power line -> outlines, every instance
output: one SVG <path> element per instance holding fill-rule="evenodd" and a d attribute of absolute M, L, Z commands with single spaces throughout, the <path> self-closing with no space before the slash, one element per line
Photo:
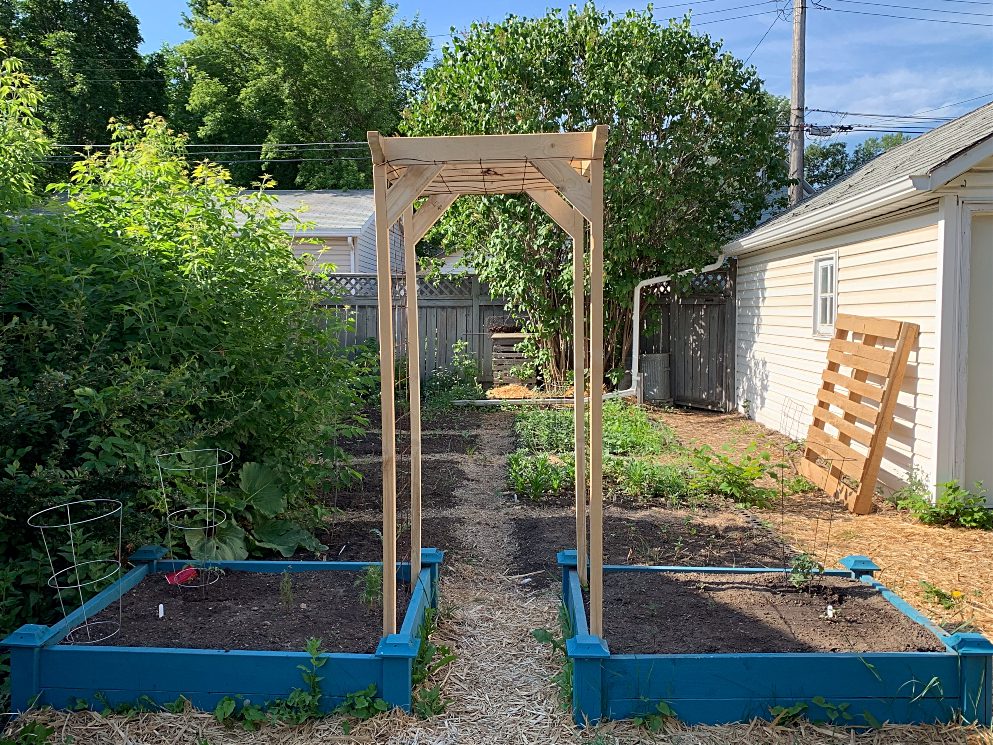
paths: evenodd
<path fill-rule="evenodd" d="M 828 11 L 872 16 L 908 20 L 920 21 L 958 25 L 962 25 L 993 29 L 993 24 L 987 24 L 965 21 L 960 21 L 903 16 L 898 15 L 852 10 L 837 8 L 831 8 L 820 5 L 813 5 L 813 9 Z"/>
<path fill-rule="evenodd" d="M 827 110 L 815 108 L 807 108 L 806 111 L 821 113 L 851 116 L 860 116 L 876 118 L 897 119 L 904 119 L 909 120 L 913 119 L 929 121 L 950 121 L 955 117 L 926 117 L 915 115 L 883 114 L 834 110 Z"/>
<path fill-rule="evenodd" d="M 993 97 L 993 92 L 982 94 L 974 97 L 937 107 L 916 112 L 916 114 L 922 114 L 953 107 L 979 100 L 985 98 Z"/>
<path fill-rule="evenodd" d="M 312 147 L 316 146 L 327 147 L 368 147 L 368 143 L 364 141 L 315 141 L 314 142 L 282 143 L 189 143 L 184 146 L 188 148 L 248 148 L 271 147 L 281 148 L 288 147 Z M 52 147 L 63 148 L 109 148 L 115 146 L 111 144 L 77 144 L 55 143 Z"/>
<path fill-rule="evenodd" d="M 782 19 L 782 15 L 777 15 L 770 25 L 743 62 L 747 64 L 754 54 L 758 49 L 778 22 Z"/>
<path fill-rule="evenodd" d="M 881 2 L 875 2 L 871 0 L 833 0 L 836 2 L 859 5 L 884 7 L 944 14 L 952 14 L 959 15 L 976 16 L 993 20 L 993 14 L 967 11 L 953 10 L 945 10 L 916 6 L 909 6 L 905 5 Z"/>

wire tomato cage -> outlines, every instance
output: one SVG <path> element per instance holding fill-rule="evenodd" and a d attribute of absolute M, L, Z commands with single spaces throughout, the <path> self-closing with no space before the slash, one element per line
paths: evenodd
<path fill-rule="evenodd" d="M 168 558 L 176 559 L 176 542 L 180 535 L 189 553 L 189 565 L 196 570 L 195 574 L 176 583 L 178 587 L 203 589 L 219 580 L 224 571 L 216 564 L 220 559 L 225 530 L 230 527 L 228 514 L 217 505 L 218 486 L 233 461 L 233 454 L 217 447 L 160 453 L 155 456 L 159 479 L 162 508 L 166 516 Z"/>
<path fill-rule="evenodd" d="M 74 611 L 72 606 L 77 599 L 83 622 L 70 630 L 64 641 L 70 644 L 96 644 L 115 636 L 121 629 L 121 589 L 117 584 L 117 618 L 90 616 L 85 605 L 87 600 L 120 578 L 122 565 L 119 559 L 121 548 L 122 522 L 122 502 L 114 499 L 88 499 L 69 502 L 39 510 L 29 517 L 26 524 L 40 531 L 51 573 L 46 583 L 56 594 L 63 617 L 68 619 Z M 116 546 L 111 558 L 85 558 L 84 549 L 93 538 L 101 538 L 100 545 L 106 546 L 106 535 L 111 532 L 116 521 Z"/>

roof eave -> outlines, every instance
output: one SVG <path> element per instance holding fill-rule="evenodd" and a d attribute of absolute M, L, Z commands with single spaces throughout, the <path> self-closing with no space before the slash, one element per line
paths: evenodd
<path fill-rule="evenodd" d="M 945 186 L 984 160 L 993 156 L 993 133 L 991 135 L 961 152 L 927 173 L 914 175 L 910 177 L 917 189 L 923 191 L 933 191 Z"/>
<path fill-rule="evenodd" d="M 775 246 L 788 241 L 797 241 L 823 231 L 829 227 L 842 227 L 854 217 L 864 218 L 867 214 L 904 200 L 920 192 L 910 177 L 903 177 L 873 190 L 844 199 L 781 224 L 772 221 L 766 229 L 762 227 L 733 241 L 725 246 L 724 253 L 731 255 L 743 255 Z"/>

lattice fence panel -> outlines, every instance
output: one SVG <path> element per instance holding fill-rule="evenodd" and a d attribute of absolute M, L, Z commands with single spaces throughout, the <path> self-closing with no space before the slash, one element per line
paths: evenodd
<path fill-rule="evenodd" d="M 871 509 L 873 495 L 884 451 L 893 422 L 893 414 L 910 355 L 919 333 L 919 326 L 914 323 L 839 314 L 835 324 L 835 335 L 828 346 L 827 363 L 813 410 L 813 420 L 808 430 L 805 451 L 799 463 L 799 472 L 827 493 L 839 493 L 852 513 L 867 514 Z"/>

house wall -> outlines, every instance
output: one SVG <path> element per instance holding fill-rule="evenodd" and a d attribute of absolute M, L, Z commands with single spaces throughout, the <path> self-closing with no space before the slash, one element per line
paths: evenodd
<path fill-rule="evenodd" d="M 365 224 L 357 238 L 356 259 L 356 273 L 376 273 L 376 247 L 375 220 L 373 214 Z M 394 274 L 404 271 L 404 251 L 402 230 L 399 222 L 390 229 L 390 240 L 391 268 Z"/>
<path fill-rule="evenodd" d="M 919 341 L 911 354 L 879 480 L 888 488 L 898 488 L 913 467 L 932 477 L 935 408 L 936 288 L 938 254 L 938 213 L 936 204 L 903 218 L 835 235 L 789 244 L 738 257 L 736 382 L 738 406 L 756 420 L 796 439 L 804 439 L 825 363 L 829 339 L 813 335 L 813 265 L 816 257 L 837 252 L 838 312 L 911 321 L 921 326 Z"/>
<path fill-rule="evenodd" d="M 348 238 L 344 237 L 318 239 L 318 244 L 295 242 L 291 246 L 295 256 L 300 257 L 307 256 L 308 264 L 322 268 L 329 264 L 333 264 L 336 271 L 346 273 L 351 271 L 352 253 L 352 248 Z"/>

